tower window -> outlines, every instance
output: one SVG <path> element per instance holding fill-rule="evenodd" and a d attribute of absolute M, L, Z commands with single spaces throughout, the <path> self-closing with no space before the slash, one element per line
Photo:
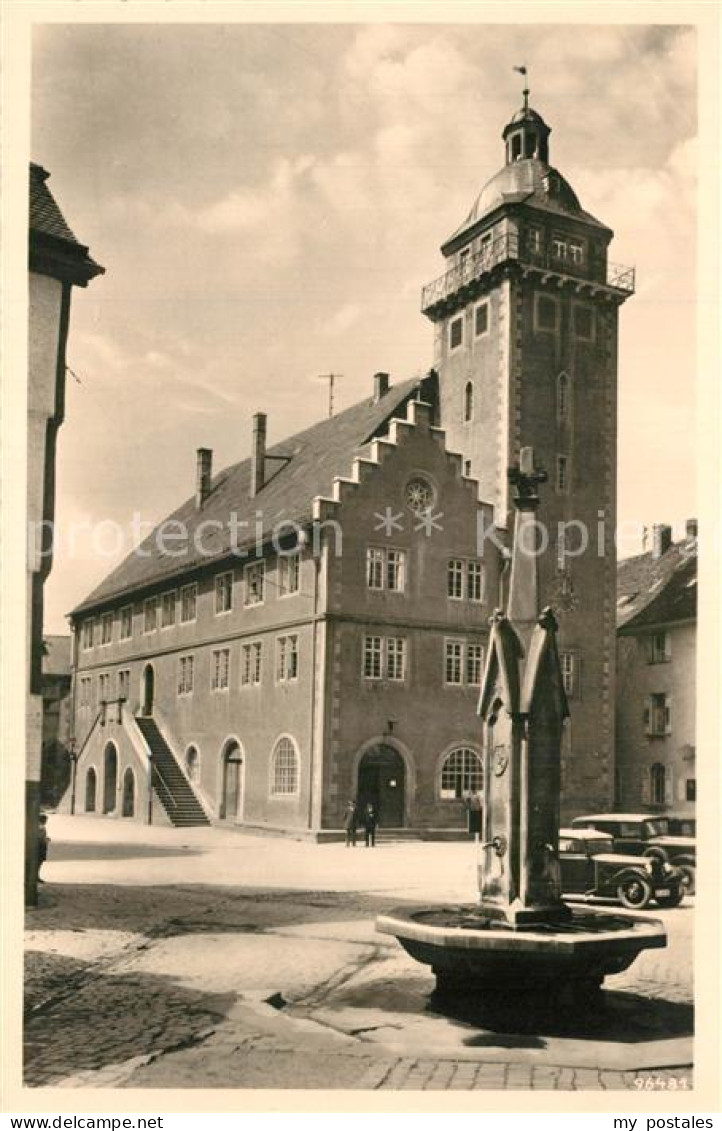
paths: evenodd
<path fill-rule="evenodd" d="M 558 327 L 559 309 L 557 301 L 553 297 L 542 294 L 537 294 L 535 304 L 535 329 L 543 331 L 557 331 Z"/>
<path fill-rule="evenodd" d="M 559 260 L 564 261 L 568 258 L 568 249 L 567 242 L 558 238 L 552 238 L 552 253 L 553 257 Z"/>
<path fill-rule="evenodd" d="M 568 419 L 569 411 L 569 379 L 566 373 L 559 374 L 557 382 L 557 414 L 559 421 L 564 421 Z"/>
<path fill-rule="evenodd" d="M 486 301 L 477 305 L 475 309 L 475 336 L 478 337 L 488 332 L 489 324 L 489 303 Z"/>
<path fill-rule="evenodd" d="M 474 401 L 474 393 L 472 381 L 468 381 L 465 387 L 464 396 L 464 421 L 468 422 L 473 419 Z"/>
<path fill-rule="evenodd" d="M 560 493 L 566 493 L 569 488 L 569 457 L 565 455 L 558 455 L 556 462 L 556 490 Z"/>
<path fill-rule="evenodd" d="M 459 347 L 462 343 L 463 339 L 463 317 L 458 317 L 451 321 L 449 328 L 449 345 L 452 350 Z"/>
<path fill-rule="evenodd" d="M 568 244 L 568 257 L 571 262 L 578 265 L 582 264 L 584 259 L 584 248 L 582 244 L 571 241 Z"/>
<path fill-rule="evenodd" d="M 511 140 L 511 157 L 513 161 L 519 160 L 521 157 L 521 153 L 522 139 L 520 134 L 515 134 Z"/>
<path fill-rule="evenodd" d="M 589 341 L 593 340 L 594 336 L 594 323 L 593 310 L 589 307 L 575 303 L 572 310 L 572 320 L 574 336 L 579 339 Z"/>
<path fill-rule="evenodd" d="M 528 250 L 534 254 L 538 254 L 542 251 L 541 234 L 541 229 L 534 227 L 528 230 L 527 235 L 527 242 Z"/>

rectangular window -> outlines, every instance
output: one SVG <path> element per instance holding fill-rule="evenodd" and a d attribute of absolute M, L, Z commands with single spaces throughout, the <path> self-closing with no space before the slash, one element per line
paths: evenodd
<path fill-rule="evenodd" d="M 99 696 L 100 702 L 107 702 L 110 700 L 111 690 L 111 679 L 110 674 L 104 673 L 99 676 Z"/>
<path fill-rule="evenodd" d="M 661 736 L 671 734 L 671 697 L 665 693 L 656 693 L 647 697 L 645 701 L 644 717 L 645 731 L 648 735 Z"/>
<path fill-rule="evenodd" d="M 384 550 L 370 547 L 367 550 L 367 586 L 371 589 L 383 589 L 384 585 Z"/>
<path fill-rule="evenodd" d="M 113 613 L 107 613 L 102 615 L 101 620 L 101 645 L 108 645 L 112 642 L 113 628 Z"/>
<path fill-rule="evenodd" d="M 130 669 L 123 669 L 118 671 L 118 695 L 119 699 L 128 700 L 130 693 Z"/>
<path fill-rule="evenodd" d="M 120 639 L 123 640 L 132 638 L 133 617 L 133 607 L 131 605 L 122 607 L 120 617 Z"/>
<path fill-rule="evenodd" d="M 589 341 L 593 340 L 594 336 L 594 311 L 589 307 L 575 303 L 572 308 L 572 322 L 574 335 L 577 339 Z"/>
<path fill-rule="evenodd" d="M 80 708 L 86 710 L 90 708 L 92 699 L 92 677 L 81 677 L 80 682 Z"/>
<path fill-rule="evenodd" d="M 445 643 L 445 683 L 452 685 L 462 685 L 463 680 L 462 677 L 463 670 L 462 666 L 463 644 L 461 641 L 446 640 Z"/>
<path fill-rule="evenodd" d="M 480 686 L 482 676 L 484 652 L 482 645 L 470 643 L 467 646 L 466 679 L 467 684 L 474 686 Z"/>
<path fill-rule="evenodd" d="M 569 241 L 568 246 L 568 257 L 571 262 L 577 265 L 582 265 L 584 258 L 584 246 L 580 243 Z"/>
<path fill-rule="evenodd" d="M 262 642 L 257 641 L 249 644 L 243 644 L 242 650 L 241 685 L 246 686 L 258 685 L 261 681 L 262 669 Z"/>
<path fill-rule="evenodd" d="M 464 461 L 464 476 L 467 478 L 471 478 L 472 472 L 472 461 L 468 459 Z"/>
<path fill-rule="evenodd" d="M 156 630 L 157 626 L 157 614 L 158 602 L 156 597 L 145 599 L 144 606 L 144 633 L 150 633 Z"/>
<path fill-rule="evenodd" d="M 528 229 L 527 236 L 527 242 L 528 250 L 534 254 L 538 254 L 542 251 L 541 229 L 532 227 Z"/>
<path fill-rule="evenodd" d="M 671 661 L 671 636 L 669 632 L 660 632 L 644 638 L 646 661 L 650 664 L 657 664 Z"/>
<path fill-rule="evenodd" d="M 474 322 L 475 330 L 475 336 L 478 337 L 487 333 L 489 328 L 489 305 L 487 301 L 477 304 L 475 311 L 475 318 Z"/>
<path fill-rule="evenodd" d="M 463 598 L 463 588 L 464 562 L 460 559 L 452 559 L 448 561 L 447 572 L 447 597 L 459 600 Z"/>
<path fill-rule="evenodd" d="M 467 563 L 467 596 L 470 601 L 479 602 L 483 602 L 484 592 L 484 572 L 482 562 L 472 560 Z"/>
<path fill-rule="evenodd" d="M 558 455 L 556 459 L 556 489 L 558 493 L 567 493 L 569 488 L 569 458 L 565 455 Z"/>
<path fill-rule="evenodd" d="M 554 237 L 552 240 L 552 254 L 554 258 L 561 261 L 565 261 L 567 259 L 568 249 L 567 241 Z"/>
<path fill-rule="evenodd" d="M 161 598 L 161 624 L 162 628 L 167 628 L 175 625 L 176 615 L 176 594 L 173 590 L 172 592 L 164 593 Z"/>
<path fill-rule="evenodd" d="M 689 802 L 693 802 L 696 801 L 696 778 L 686 779 L 685 799 Z"/>
<path fill-rule="evenodd" d="M 92 618 L 83 622 L 82 631 L 82 646 L 84 650 L 89 650 L 93 648 L 94 644 L 94 621 Z"/>
<path fill-rule="evenodd" d="M 403 592 L 405 587 L 405 564 L 406 556 L 405 551 L 394 549 L 385 549 L 371 547 L 367 549 L 367 586 L 371 589 Z"/>
<path fill-rule="evenodd" d="M 178 695 L 188 695 L 193 692 L 194 672 L 194 657 L 192 655 L 180 657 L 178 663 Z"/>
<path fill-rule="evenodd" d="M 231 611 L 232 607 L 233 579 L 233 572 L 229 571 L 215 576 L 215 614 L 218 615 Z"/>
<path fill-rule="evenodd" d="M 379 636 L 365 636 L 364 641 L 363 668 L 363 674 L 366 679 L 382 679 L 382 638 Z"/>
<path fill-rule="evenodd" d="M 463 341 L 463 317 L 457 317 L 450 322 L 449 327 L 449 346 L 451 350 L 460 347 Z"/>
<path fill-rule="evenodd" d="M 298 636 L 294 635 L 279 637 L 277 641 L 277 681 L 282 682 L 296 680 L 298 676 L 299 665 Z"/>
<path fill-rule="evenodd" d="M 537 294 L 535 302 L 535 329 L 543 331 L 556 331 L 558 326 L 558 304 L 556 300 L 550 296 L 542 294 Z"/>
<path fill-rule="evenodd" d="M 560 659 L 564 691 L 569 696 L 573 696 L 576 691 L 576 655 L 571 652 L 561 652 Z"/>
<path fill-rule="evenodd" d="M 181 623 L 188 623 L 196 621 L 197 603 L 197 585 L 195 583 L 181 588 L 181 613 L 180 617 Z"/>
<path fill-rule="evenodd" d="M 263 562 L 258 562 L 251 565 L 247 566 L 244 572 L 245 586 L 245 606 L 252 606 L 260 604 L 264 602 L 264 589 L 265 567 Z"/>
<path fill-rule="evenodd" d="M 227 690 L 229 686 L 230 649 L 225 648 L 212 651 L 211 664 L 211 691 Z"/>
<path fill-rule="evenodd" d="M 296 554 L 279 556 L 279 596 L 285 596 L 299 592 L 300 576 L 300 556 L 297 552 Z"/>
<path fill-rule="evenodd" d="M 406 660 L 406 642 L 405 638 L 393 637 L 386 638 L 386 657 L 387 679 L 395 681 L 403 681 L 405 678 Z"/>

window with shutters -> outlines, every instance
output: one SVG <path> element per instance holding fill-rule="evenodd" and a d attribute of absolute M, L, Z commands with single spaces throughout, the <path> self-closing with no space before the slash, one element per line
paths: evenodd
<path fill-rule="evenodd" d="M 665 693 L 657 693 L 647 696 L 645 701 L 644 714 L 644 724 L 646 734 L 652 736 L 664 736 L 672 733 L 672 711 L 671 696 Z"/>

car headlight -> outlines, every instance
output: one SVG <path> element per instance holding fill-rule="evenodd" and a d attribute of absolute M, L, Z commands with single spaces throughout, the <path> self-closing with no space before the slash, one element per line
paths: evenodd
<path fill-rule="evenodd" d="M 665 875 L 671 875 L 675 872 L 675 868 L 669 863 L 664 863 L 662 870 Z"/>

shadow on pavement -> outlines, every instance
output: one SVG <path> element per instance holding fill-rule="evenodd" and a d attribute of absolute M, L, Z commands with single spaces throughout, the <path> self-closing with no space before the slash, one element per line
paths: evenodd
<path fill-rule="evenodd" d="M 138 858 L 169 857 L 183 857 L 198 856 L 203 854 L 201 850 L 183 845 L 168 847 L 130 843 L 78 842 L 65 842 L 53 840 L 49 859 L 53 862 L 63 862 L 79 860 L 124 860 Z"/>

